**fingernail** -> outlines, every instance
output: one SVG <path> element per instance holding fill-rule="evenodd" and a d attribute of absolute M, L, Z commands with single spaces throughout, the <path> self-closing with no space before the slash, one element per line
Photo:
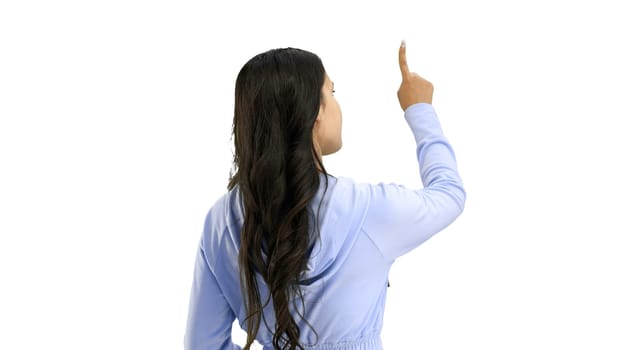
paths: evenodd
<path fill-rule="evenodd" d="M 406 46 L 405 40 L 402 40 L 401 42 L 401 46 L 404 47 Z"/>

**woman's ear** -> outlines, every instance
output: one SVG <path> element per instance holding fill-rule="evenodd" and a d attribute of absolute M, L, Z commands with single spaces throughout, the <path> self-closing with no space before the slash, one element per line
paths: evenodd
<path fill-rule="evenodd" d="M 319 112 L 314 122 L 312 133 L 314 144 L 318 141 L 319 134 L 321 133 L 321 129 L 323 126 L 322 121 L 323 123 L 323 113 Z"/>
<path fill-rule="evenodd" d="M 318 115 L 316 117 L 316 122 L 323 120 L 324 112 L 324 106 L 322 105 L 320 105 L 320 110 L 319 108 Z"/>
<path fill-rule="evenodd" d="M 323 120 L 323 117 L 320 112 L 316 118 L 314 122 L 313 128 L 314 132 L 318 132 L 316 130 L 320 128 L 322 124 Z"/>

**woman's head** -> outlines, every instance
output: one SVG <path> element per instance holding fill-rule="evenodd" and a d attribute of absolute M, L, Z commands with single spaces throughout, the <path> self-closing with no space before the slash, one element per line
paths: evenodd
<path fill-rule="evenodd" d="M 243 202 L 244 220 L 240 236 L 239 261 L 241 286 L 245 293 L 246 318 L 244 324 L 247 331 L 247 350 L 256 337 L 266 300 L 262 298 L 257 282 L 258 273 L 269 287 L 271 301 L 277 318 L 273 336 L 273 348 L 278 349 L 299 349 L 299 329 L 290 312 L 290 301 L 296 297 L 302 297 L 299 285 L 308 264 L 308 253 L 311 242 L 316 239 L 317 217 L 309 205 L 320 188 L 320 176 L 328 177 L 322 162 L 322 155 L 334 153 L 341 148 L 341 111 L 333 95 L 333 85 L 317 55 L 303 50 L 287 48 L 267 51 L 254 57 L 243 66 L 236 80 L 233 131 L 235 149 L 234 164 L 237 169 L 229 183 L 229 190 L 237 185 Z M 304 319 L 304 310 L 298 310 Z"/>
<path fill-rule="evenodd" d="M 341 148 L 341 110 L 333 94 L 333 83 L 326 73 L 322 62 L 318 56 L 310 52 L 293 48 L 271 50 L 255 56 L 244 65 L 240 71 L 236 82 L 235 93 L 234 134 L 238 156 L 243 152 L 259 152 L 278 149 L 277 144 L 289 147 L 293 144 L 299 144 L 317 152 L 316 161 L 321 162 L 321 156 L 334 153 Z"/>

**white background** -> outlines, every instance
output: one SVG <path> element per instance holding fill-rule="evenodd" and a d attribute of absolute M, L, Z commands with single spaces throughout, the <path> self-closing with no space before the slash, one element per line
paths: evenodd
<path fill-rule="evenodd" d="M 620 128 L 622 68 L 620 12 L 613 1 L 438 1 L 278 2 L 128 1 L 2 1 L 0 8 L 0 349 L 181 349 L 196 249 L 207 209 L 225 192 L 232 156 L 230 139 L 234 81 L 241 66 L 254 55 L 272 48 L 294 46 L 318 53 L 334 83 L 343 112 L 343 149 L 324 160 L 330 173 L 364 182 L 396 182 L 419 188 L 413 140 L 395 96 L 400 80 L 396 54 L 401 39 L 407 40 L 410 68 L 435 83 L 434 105 L 455 151 L 468 196 L 465 212 L 452 226 L 395 263 L 391 273 L 383 336 L 386 349 L 622 349 L 622 296 Z"/>

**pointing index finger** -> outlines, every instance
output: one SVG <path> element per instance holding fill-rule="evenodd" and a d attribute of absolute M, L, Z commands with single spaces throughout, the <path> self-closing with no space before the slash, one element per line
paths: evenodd
<path fill-rule="evenodd" d="M 406 47 L 405 42 L 403 39 L 399 50 L 399 61 L 400 69 L 402 74 L 403 80 L 406 80 L 410 74 L 410 72 L 408 66 L 406 55 Z"/>

